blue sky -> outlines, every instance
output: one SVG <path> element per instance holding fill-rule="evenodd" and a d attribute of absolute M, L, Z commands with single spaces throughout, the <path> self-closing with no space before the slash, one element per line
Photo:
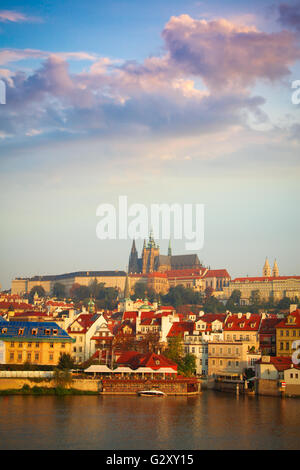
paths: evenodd
<path fill-rule="evenodd" d="M 0 11 L 0 78 L 6 82 L 8 103 L 0 106 L 0 128 L 1 246 L 0 283 L 7 289 L 13 277 L 88 269 L 125 269 L 132 241 L 101 241 L 96 238 L 96 207 L 102 203 L 116 204 L 120 195 L 127 195 L 130 203 L 205 203 L 205 242 L 198 254 L 205 264 L 214 268 L 226 268 L 233 277 L 260 274 L 266 255 L 272 263 L 276 256 L 281 274 L 300 274 L 299 239 L 299 106 L 291 103 L 291 82 L 300 78 L 299 2 L 247 1 L 155 1 L 151 2 L 129 1 L 66 1 L 30 2 L 2 1 Z M 173 241 L 173 254 L 184 252 L 184 241 Z M 168 241 L 160 240 L 161 251 L 167 251 Z M 139 251 L 143 242 L 137 241 Z"/>

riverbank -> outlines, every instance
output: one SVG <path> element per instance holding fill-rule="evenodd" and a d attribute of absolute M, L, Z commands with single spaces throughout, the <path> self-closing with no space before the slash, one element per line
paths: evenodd
<path fill-rule="evenodd" d="M 68 395 L 98 395 L 98 392 L 94 391 L 84 391 L 72 388 L 54 387 L 41 387 L 34 385 L 36 386 L 30 387 L 23 386 L 21 389 L 14 389 L 0 390 L 0 396 L 21 395 L 29 395 L 38 396 L 55 395 L 59 396 Z"/>

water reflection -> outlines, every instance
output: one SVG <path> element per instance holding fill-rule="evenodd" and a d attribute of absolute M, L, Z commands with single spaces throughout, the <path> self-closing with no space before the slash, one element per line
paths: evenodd
<path fill-rule="evenodd" d="M 236 396 L 228 394 L 208 391 L 197 397 L 168 397 L 164 399 L 136 397 L 99 396 L 47 397 L 14 396 L 0 398 L 0 449 L 168 449 L 299 449 L 300 408 L 298 399 L 281 399 L 269 397 Z"/>

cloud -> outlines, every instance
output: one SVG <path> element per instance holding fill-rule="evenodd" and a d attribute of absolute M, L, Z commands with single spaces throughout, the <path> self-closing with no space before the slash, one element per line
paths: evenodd
<path fill-rule="evenodd" d="M 16 135 L 16 140 L 56 139 L 87 136 L 113 137 L 135 135 L 162 138 L 197 136 L 198 139 L 220 133 L 229 136 L 232 129 L 247 129 L 254 126 L 258 129 L 272 128 L 272 123 L 262 108 L 265 102 L 262 96 L 252 96 L 252 88 L 259 79 L 279 80 L 289 73 L 289 68 L 300 56 L 294 33 L 286 31 L 275 33 L 259 32 L 254 25 L 242 25 L 226 20 L 196 20 L 187 15 L 170 18 L 162 33 L 165 44 L 164 53 L 160 56 L 149 57 L 141 63 L 134 61 L 120 61 L 83 51 L 54 53 L 32 49 L 7 49 L 0 51 L 0 65 L 30 58 L 38 58 L 43 62 L 32 72 L 17 70 L 10 75 L 5 67 L 3 77 L 7 84 L 7 104 L 0 108 L 0 128 L 4 136 Z M 70 60 L 87 60 L 91 62 L 91 66 L 76 73 L 70 73 L 69 64 Z M 166 148 L 163 155 L 171 155 Z M 192 157 L 192 152 L 184 153 Z"/>
<path fill-rule="evenodd" d="M 4 65 L 13 62 L 18 62 L 23 60 L 34 59 L 46 59 L 51 56 L 55 56 L 64 60 L 77 60 L 96 61 L 99 57 L 95 54 L 91 54 L 83 51 L 73 52 L 55 52 L 44 51 L 36 49 L 16 49 L 11 48 L 0 50 L 0 65 Z"/>
<path fill-rule="evenodd" d="M 281 25 L 288 28 L 296 30 L 296 31 L 300 32 L 300 3 L 298 0 L 294 5 L 283 3 L 279 5 L 279 16 L 278 20 Z"/>
<path fill-rule="evenodd" d="M 296 37 L 293 33 L 286 31 L 275 33 L 267 33 L 258 31 L 255 26 L 237 25 L 225 19 L 208 21 L 204 20 L 196 20 L 187 15 L 182 15 L 178 17 L 172 17 L 166 25 L 162 33 L 168 51 L 170 55 L 170 63 L 186 74 L 190 74 L 201 77 L 210 90 L 234 89 L 238 88 L 242 89 L 253 86 L 258 79 L 279 80 L 290 73 L 289 68 L 300 56 L 300 49 Z"/>
<path fill-rule="evenodd" d="M 39 18 L 35 17 L 28 16 L 22 13 L 14 11 L 8 10 L 0 10 L 0 22 L 12 22 L 16 23 L 25 22 L 38 22 L 42 21 Z"/>

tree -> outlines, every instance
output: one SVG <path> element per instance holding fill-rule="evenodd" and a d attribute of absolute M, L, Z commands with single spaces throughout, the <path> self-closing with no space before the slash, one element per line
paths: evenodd
<path fill-rule="evenodd" d="M 205 290 L 205 294 L 206 298 L 207 298 L 211 297 L 214 291 L 215 290 L 211 287 L 209 285 Z"/>
<path fill-rule="evenodd" d="M 58 369 L 63 370 L 68 370 L 73 369 L 75 364 L 74 360 L 69 353 L 62 353 L 60 356 L 58 364 Z"/>
<path fill-rule="evenodd" d="M 180 375 L 190 376 L 195 374 L 196 368 L 196 358 L 193 354 L 187 353 L 181 360 L 179 364 L 178 371 Z"/>
<path fill-rule="evenodd" d="M 87 286 L 79 285 L 79 286 L 72 290 L 73 296 L 72 298 L 76 301 L 82 301 L 88 299 L 90 296 L 90 292 L 88 287 Z"/>
<path fill-rule="evenodd" d="M 223 304 L 217 299 L 213 296 L 210 296 L 205 302 L 203 306 L 203 311 L 206 313 L 214 313 L 223 312 L 225 309 Z"/>
<path fill-rule="evenodd" d="M 290 304 L 292 303 L 291 300 L 287 297 L 282 298 L 279 302 L 278 301 L 277 308 L 281 310 L 285 310 L 289 309 Z"/>
<path fill-rule="evenodd" d="M 52 291 L 52 295 L 57 298 L 60 299 L 64 299 L 66 296 L 66 290 L 64 285 L 58 282 L 54 284 Z"/>
<path fill-rule="evenodd" d="M 250 299 L 249 299 L 251 304 L 255 306 L 259 305 L 260 301 L 260 292 L 257 288 L 256 290 L 253 290 L 251 294 Z"/>
<path fill-rule="evenodd" d="M 56 386 L 60 388 L 64 388 L 71 384 L 73 379 L 71 373 L 66 369 L 63 370 L 59 369 L 55 369 L 54 372 L 54 380 L 56 384 Z"/>
<path fill-rule="evenodd" d="M 154 352 L 158 352 L 159 346 L 159 342 L 160 338 L 159 333 L 155 332 L 147 332 L 143 337 L 143 339 L 138 342 L 138 348 L 140 352 L 145 353 Z"/>
<path fill-rule="evenodd" d="M 42 286 L 36 285 L 31 290 L 29 294 L 29 303 L 33 303 L 34 297 L 35 294 L 37 293 L 40 298 L 42 298 L 46 296 L 46 294 L 44 288 Z"/>
<path fill-rule="evenodd" d="M 231 294 L 230 298 L 234 303 L 235 304 L 239 305 L 241 297 L 241 291 L 238 289 L 234 289 Z"/>
<path fill-rule="evenodd" d="M 173 361 L 178 364 L 179 364 L 183 356 L 183 344 L 181 336 L 177 336 L 171 337 L 168 341 L 168 346 L 164 353 L 165 356 Z"/>
<path fill-rule="evenodd" d="M 132 296 L 133 300 L 140 299 L 144 299 L 146 295 L 146 293 L 147 287 L 145 283 L 141 282 L 137 282 L 134 286 L 134 295 Z"/>

